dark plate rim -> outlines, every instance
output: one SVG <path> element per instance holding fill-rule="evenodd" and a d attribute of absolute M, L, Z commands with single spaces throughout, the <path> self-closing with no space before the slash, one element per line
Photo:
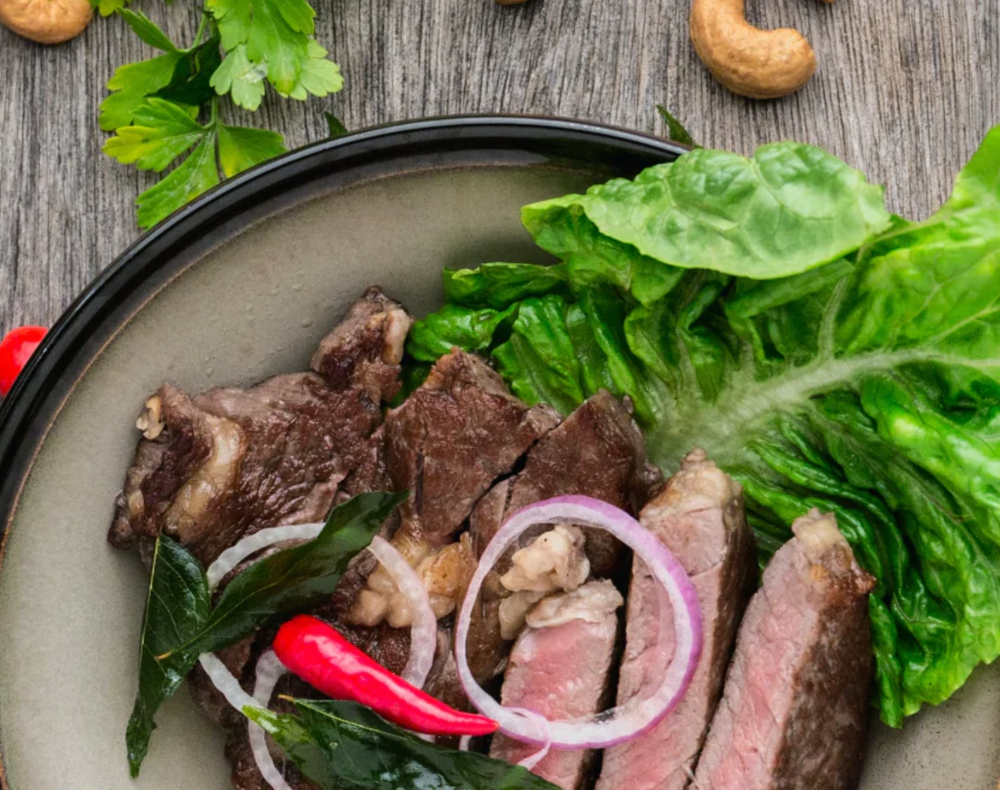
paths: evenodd
<path fill-rule="evenodd" d="M 83 374 L 70 378 L 61 375 L 69 363 L 96 358 L 100 350 L 84 348 L 110 312 L 161 270 L 169 271 L 174 255 L 217 234 L 232 235 L 233 229 L 215 230 L 229 220 L 236 220 L 256 202 L 281 195 L 325 174 L 412 153 L 447 153 L 458 147 L 472 151 L 506 151 L 559 157 L 566 144 L 610 148 L 627 160 L 649 164 L 672 160 L 691 149 L 681 144 L 634 131 L 594 122 L 533 115 L 456 115 L 390 123 L 304 146 L 219 184 L 138 238 L 90 283 L 57 320 L 0 406 L 0 573 L 13 517 L 20 495 L 48 431 Z M 0 743 L 0 790 L 12 790 L 7 781 Z"/>

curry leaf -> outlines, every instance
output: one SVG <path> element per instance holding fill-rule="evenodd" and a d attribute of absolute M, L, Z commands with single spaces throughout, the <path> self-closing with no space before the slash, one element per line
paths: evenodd
<path fill-rule="evenodd" d="M 174 652 L 168 660 L 159 658 L 175 645 L 189 641 L 203 626 L 209 617 L 210 593 L 203 568 L 190 552 L 169 537 L 161 537 L 156 541 L 151 570 L 151 576 L 140 642 L 139 669 L 139 690 L 127 730 L 126 739 L 130 770 L 133 777 L 137 776 L 155 726 L 154 715 L 162 703 L 174 694 L 196 663 L 198 655 L 190 650 Z"/>
<path fill-rule="evenodd" d="M 248 716 L 263 727 L 304 773 L 323 790 L 337 790 L 346 782 L 373 790 L 398 790 L 402 788 L 434 788 L 438 790 L 464 790 L 489 787 L 493 790 L 555 790 L 555 786 L 521 767 L 474 752 L 449 749 L 426 742 L 414 734 L 387 722 L 369 709 L 352 702 L 294 700 L 301 718 L 255 709 L 244 711 Z"/>
<path fill-rule="evenodd" d="M 668 139 L 693 148 L 701 148 L 695 142 L 692 136 L 676 117 L 671 113 L 667 109 L 664 105 L 660 104 L 655 106 L 659 114 L 666 123 L 668 128 Z"/>
<path fill-rule="evenodd" d="M 329 598 L 354 555 L 368 546 L 392 512 L 407 496 L 406 492 L 397 494 L 379 493 L 360 494 L 333 509 L 322 532 L 315 540 L 273 553 L 238 574 L 225 588 L 213 609 L 210 605 L 210 590 L 204 569 L 188 550 L 167 536 L 157 541 L 143 626 L 139 668 L 139 692 L 127 732 L 127 746 L 132 776 L 137 776 L 155 725 L 153 718 L 160 705 L 174 693 L 202 655 L 234 644 L 276 617 L 305 608 Z"/>
<path fill-rule="evenodd" d="M 226 587 L 208 618 L 197 632 L 174 649 L 185 652 L 213 652 L 235 643 L 275 616 L 298 610 L 333 594 L 349 563 L 357 553 L 366 548 L 396 507 L 406 499 L 406 493 L 364 493 L 354 497 L 333 510 L 323 530 L 315 540 L 277 552 L 257 562 L 241 573 Z"/>

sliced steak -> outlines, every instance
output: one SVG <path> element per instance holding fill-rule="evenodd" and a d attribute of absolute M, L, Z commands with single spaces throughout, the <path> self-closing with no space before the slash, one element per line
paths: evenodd
<path fill-rule="evenodd" d="M 753 597 L 740 628 L 735 655 L 727 675 L 723 698 L 715 714 L 696 773 L 695 786 L 712 790 L 844 790 L 857 787 L 863 760 L 873 666 L 867 598 L 875 581 L 858 566 L 833 517 L 814 510 L 793 524 L 795 537 L 778 550 L 764 572 L 762 587 Z"/>
<path fill-rule="evenodd" d="M 545 435 L 529 453 L 521 473 L 497 484 L 478 504 L 469 522 L 476 552 L 480 556 L 508 516 L 520 508 L 551 497 L 574 494 L 586 495 L 605 501 L 635 515 L 645 502 L 652 486 L 660 478 L 647 464 L 644 439 L 626 407 L 606 391 L 601 391 L 579 407 L 558 426 Z M 508 571 L 514 550 L 527 545 L 547 528 L 541 526 L 524 534 L 519 542 L 498 563 L 487 579 L 473 615 L 468 646 L 470 667 L 480 683 L 484 683 L 502 671 L 509 644 L 502 638 L 499 612 L 501 602 L 509 594 L 500 583 L 499 577 Z M 584 529 L 587 554 L 594 576 L 611 577 L 619 568 L 623 554 L 621 544 L 603 531 Z"/>
<path fill-rule="evenodd" d="M 514 644 L 502 688 L 501 701 L 505 706 L 527 708 L 555 721 L 590 716 L 600 711 L 606 695 L 617 632 L 617 608 L 624 602 L 611 581 L 589 582 L 575 591 L 545 599 L 528 614 L 528 625 Z M 566 790 L 576 790 L 582 786 L 595 755 L 589 750 L 552 750 L 532 769 L 533 773 Z M 516 763 L 534 754 L 538 748 L 501 735 L 494 736 L 490 750 L 492 757 Z"/>
<path fill-rule="evenodd" d="M 520 457 L 542 436 L 558 423 L 558 415 L 547 406 L 529 407 L 509 393 L 500 376 L 478 357 L 456 349 L 436 362 L 425 382 L 400 406 L 387 414 L 385 422 L 387 469 L 396 490 L 410 490 L 410 497 L 402 509 L 404 529 L 412 530 L 437 546 L 450 542 L 481 497 L 500 476 L 508 474 Z"/>
<path fill-rule="evenodd" d="M 412 320 L 400 304 L 383 294 L 379 288 L 371 287 L 353 304 L 344 320 L 321 342 L 311 361 L 311 368 L 327 379 L 333 388 L 338 390 L 359 389 L 365 392 L 373 403 L 391 400 L 399 391 L 400 385 L 399 377 L 405 342 Z"/>
<path fill-rule="evenodd" d="M 682 790 L 690 785 L 693 768 L 721 694 L 723 682 L 742 615 L 756 585 L 757 567 L 754 538 L 746 521 L 741 487 L 706 458 L 704 451 L 696 450 L 683 460 L 681 469 L 642 511 L 640 520 L 674 555 L 691 578 L 701 605 L 704 639 L 701 657 L 688 691 L 677 707 L 660 724 L 639 738 L 606 750 L 597 790 Z M 626 646 L 618 680 L 617 705 L 649 696 L 662 681 L 664 671 L 675 653 L 674 632 L 660 633 L 660 592 L 657 584 L 642 559 L 634 558 L 627 608 Z"/>

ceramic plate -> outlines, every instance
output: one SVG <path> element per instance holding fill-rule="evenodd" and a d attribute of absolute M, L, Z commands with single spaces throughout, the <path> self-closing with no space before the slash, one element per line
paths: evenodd
<path fill-rule="evenodd" d="M 368 284 L 380 284 L 418 316 L 439 304 L 441 269 L 493 260 L 543 260 L 519 224 L 519 206 L 672 159 L 684 149 L 663 141 L 589 124 L 538 119 L 462 118 L 416 122 L 369 131 L 303 149 L 233 180 L 171 218 L 123 255 L 71 308 L 48 338 L 0 412 L 0 780 L 3 790 L 225 790 L 230 786 L 220 735 L 182 693 L 164 708 L 140 779 L 128 778 L 123 735 L 136 687 L 135 660 L 147 575 L 135 555 L 115 552 L 104 542 L 114 500 L 135 447 L 134 419 L 145 397 L 165 379 L 194 392 L 221 385 L 244 386 L 280 372 L 305 370 L 313 347 Z M 1000 766 L 1000 671 L 980 670 L 953 701 L 910 720 L 901 733 L 874 726 L 863 787 L 867 790 L 994 790 Z"/>

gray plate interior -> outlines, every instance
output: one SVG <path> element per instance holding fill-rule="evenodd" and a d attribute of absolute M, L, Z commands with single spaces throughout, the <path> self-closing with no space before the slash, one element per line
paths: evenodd
<path fill-rule="evenodd" d="M 419 315 L 439 302 L 441 265 L 473 265 L 481 261 L 537 259 L 537 253 L 518 224 L 518 208 L 526 202 L 584 187 L 583 177 L 544 168 L 485 168 L 425 172 L 389 177 L 327 195 L 267 220 L 203 257 L 141 308 L 83 376 L 44 443 L 17 508 L 0 578 L 0 739 L 10 790 L 177 790 L 224 790 L 229 784 L 221 737 L 182 693 L 164 709 L 140 780 L 128 779 L 123 736 L 135 689 L 134 659 L 147 575 L 135 556 L 116 553 L 104 541 L 113 502 L 136 441 L 131 425 L 145 396 L 165 379 L 193 392 L 219 385 L 245 385 L 276 373 L 305 369 L 313 346 L 367 284 L 379 283 Z M 994 790 L 1000 770 L 1000 671 L 982 670 L 954 701 L 910 722 L 901 734 L 875 727 L 863 786 L 868 790 L 903 788 L 910 790 Z"/>

